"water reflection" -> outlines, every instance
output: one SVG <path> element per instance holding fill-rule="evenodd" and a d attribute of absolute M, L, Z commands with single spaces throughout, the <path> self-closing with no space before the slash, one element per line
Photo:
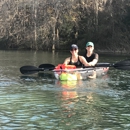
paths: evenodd
<path fill-rule="evenodd" d="M 105 88 L 108 88 L 108 84 L 105 80 L 105 79 L 108 80 L 108 76 L 107 78 L 103 77 L 103 80 L 93 79 L 85 81 L 81 80 L 75 81 L 62 81 L 56 80 L 56 83 L 55 83 L 57 87 L 62 88 L 62 90 L 61 94 L 62 100 L 69 100 L 73 99 L 77 101 L 81 98 L 85 97 L 86 99 L 86 103 L 89 103 L 90 100 L 90 102 L 93 101 L 93 94 L 98 93 L 96 92 L 100 92 L 100 89 L 105 86 L 107 87 Z M 99 88 L 99 84 L 101 84 L 100 86 Z M 103 90 L 102 91 L 103 93 Z"/>
<path fill-rule="evenodd" d="M 57 81 L 57 85 L 60 87 L 62 87 L 62 96 L 63 100 L 65 100 L 73 98 L 77 98 L 78 96 L 78 95 L 76 91 L 76 87 L 79 83 L 79 81 Z"/>
<path fill-rule="evenodd" d="M 75 127 L 78 129 L 84 129 L 89 128 L 89 123 L 92 129 L 93 125 L 93 124 L 97 124 L 102 118 L 99 109 L 98 111 L 98 106 L 96 109 L 97 104 L 99 104 L 101 103 L 100 96 L 99 96 L 95 93 L 95 89 L 96 91 L 98 87 L 96 82 L 95 81 L 97 80 L 82 81 L 82 80 L 80 81 L 57 81 L 57 85 L 60 87 L 62 87 L 61 95 L 59 95 L 59 99 L 60 97 L 62 101 L 61 105 L 62 111 L 62 113 L 65 117 L 62 123 L 63 124 L 67 127 L 69 128 L 75 124 Z M 80 125 L 81 120 L 82 118 L 82 122 Z M 75 123 L 78 122 L 77 124 Z M 73 120 L 74 119 L 76 120 Z"/>

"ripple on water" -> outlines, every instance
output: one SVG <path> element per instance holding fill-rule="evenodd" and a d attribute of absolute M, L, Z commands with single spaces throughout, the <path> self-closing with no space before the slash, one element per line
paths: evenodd
<path fill-rule="evenodd" d="M 19 83 L 18 82 L 13 80 L 13 81 L 10 79 L 0 79 L 0 87 L 4 87 L 14 85 L 18 85 Z"/>

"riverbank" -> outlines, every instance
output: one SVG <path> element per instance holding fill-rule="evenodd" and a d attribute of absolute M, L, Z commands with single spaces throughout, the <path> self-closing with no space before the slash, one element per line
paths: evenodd
<path fill-rule="evenodd" d="M 95 49 L 95 52 L 99 54 L 113 55 L 125 55 L 129 56 L 130 54 L 130 52 L 124 51 L 112 50 L 114 51 L 110 50 L 103 50 Z M 40 51 L 45 52 L 54 52 L 52 53 L 57 52 L 67 52 L 69 51 L 65 49 L 61 49 L 59 50 L 60 49 L 52 50 L 32 50 L 28 49 L 30 50 L 26 49 L 0 49 L 0 51 L 29 51 L 42 52 Z M 82 54 L 80 55 L 84 54 L 85 50 L 86 49 L 82 50 L 84 49 L 79 49 L 79 54 Z"/>

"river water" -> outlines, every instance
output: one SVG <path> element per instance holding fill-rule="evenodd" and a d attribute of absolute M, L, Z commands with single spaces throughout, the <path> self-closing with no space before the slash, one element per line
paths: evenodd
<path fill-rule="evenodd" d="M 30 51 L 0 51 L 0 129 L 3 130 L 129 130 L 130 128 L 130 71 L 117 70 L 117 69 L 111 67 L 107 74 L 99 78 L 94 79 L 90 79 L 83 81 L 72 81 L 62 82 L 55 79 L 53 73 L 50 71 L 28 75 L 22 75 L 19 70 L 20 67 L 26 65 L 32 65 L 37 67 L 41 64 L 48 63 L 56 65 L 63 62 L 65 58 L 69 56 L 69 52 L 46 52 L 38 51 L 40 52 Z M 123 55 L 100 55 L 100 59 L 99 62 L 107 62 L 114 63 L 129 58 L 129 56 Z"/>

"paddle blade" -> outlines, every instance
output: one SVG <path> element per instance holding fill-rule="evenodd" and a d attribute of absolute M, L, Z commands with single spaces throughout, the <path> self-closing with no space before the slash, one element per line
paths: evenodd
<path fill-rule="evenodd" d="M 126 59 L 126 60 L 118 62 L 114 64 L 113 65 L 114 68 L 124 70 L 130 70 L 130 59 Z"/>
<path fill-rule="evenodd" d="M 51 70 L 55 69 L 55 66 L 51 64 L 42 64 L 38 66 L 40 67 L 38 68 L 44 68 L 44 70 Z"/>
<path fill-rule="evenodd" d="M 20 68 L 20 72 L 23 74 L 33 74 L 38 72 L 39 70 L 40 72 L 40 69 L 34 66 L 24 66 Z"/>
<path fill-rule="evenodd" d="M 116 63 L 111 63 L 113 64 L 109 63 L 98 63 L 94 66 L 97 67 L 113 67 L 117 69 L 124 70 L 130 70 L 130 59 L 125 59 L 127 60 L 120 61 Z"/>

